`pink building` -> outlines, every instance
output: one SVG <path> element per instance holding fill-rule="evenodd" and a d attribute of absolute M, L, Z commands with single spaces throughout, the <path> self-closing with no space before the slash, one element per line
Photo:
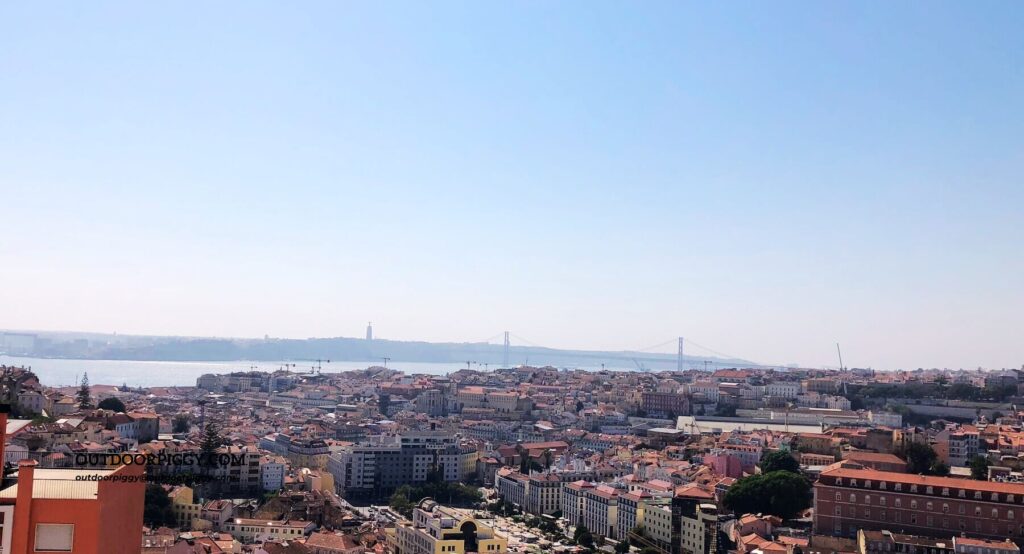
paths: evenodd
<path fill-rule="evenodd" d="M 712 468 L 716 474 L 728 477 L 739 478 L 743 476 L 743 461 L 734 451 L 721 449 L 712 449 L 709 454 L 703 457 L 704 464 Z"/>

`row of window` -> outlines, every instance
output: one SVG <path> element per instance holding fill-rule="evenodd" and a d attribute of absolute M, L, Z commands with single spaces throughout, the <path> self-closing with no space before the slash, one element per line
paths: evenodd
<path fill-rule="evenodd" d="M 879 506 L 886 507 L 888 503 L 886 496 L 880 496 L 878 500 Z M 1000 512 L 998 508 L 991 508 L 991 517 L 998 520 Z M 934 503 L 928 500 L 925 504 L 925 511 L 934 511 Z M 1015 516 L 1014 510 L 1008 510 L 1005 512 L 1007 520 L 1013 520 Z M 872 501 L 871 495 L 864 495 L 862 504 L 871 505 Z M 974 516 L 982 517 L 983 510 L 980 506 L 976 506 L 974 510 Z M 942 513 L 950 513 L 950 507 L 948 503 L 942 503 Z M 849 496 L 849 503 L 857 503 L 857 495 L 852 492 Z M 894 498 L 894 507 L 898 508 L 902 508 L 902 499 Z M 910 500 L 910 509 L 918 509 L 918 500 Z M 958 504 L 958 513 L 962 515 L 966 513 L 964 504 Z M 836 501 L 842 501 L 842 493 L 837 492 L 835 496 Z"/>
<path fill-rule="evenodd" d="M 1008 503 L 1016 502 L 1017 498 L 1013 493 L 1006 493 L 1003 500 Z M 1000 501 L 1000 493 L 992 491 L 989 497 L 991 501 L 997 502 Z M 960 498 L 968 498 L 967 492 L 963 489 L 956 489 L 956 496 Z M 983 491 L 974 491 L 972 497 L 977 500 L 984 500 Z M 903 492 L 903 483 L 894 483 L 892 490 L 896 492 Z M 927 485 L 924 489 L 924 494 L 935 494 L 935 487 Z M 919 493 L 919 487 L 915 484 L 909 484 L 909 493 Z M 888 490 L 888 483 L 881 480 L 878 484 L 878 490 Z M 941 496 L 950 496 L 950 488 L 946 487 L 941 487 Z M 863 480 L 863 488 L 872 488 L 872 480 Z M 858 480 L 851 478 L 849 481 L 849 486 L 854 487 L 858 486 Z M 843 486 L 843 478 L 838 477 L 835 482 L 835 486 Z M 1024 501 L 1024 495 L 1020 498 Z"/>
<path fill-rule="evenodd" d="M 876 518 L 872 518 L 872 512 L 871 508 L 864 508 L 862 520 L 876 520 L 887 523 L 902 523 L 903 518 L 901 512 L 893 512 L 891 522 L 885 509 L 875 512 Z M 1016 528 L 1013 523 L 1005 525 L 1005 535 L 1010 536 L 1016 535 L 1024 536 L 1024 524 Z M 997 522 L 989 520 L 988 534 L 1001 534 L 1001 528 Z M 974 531 L 980 533 L 985 532 L 983 522 L 985 520 L 975 519 L 973 525 Z M 962 531 L 966 531 L 968 527 L 966 520 L 956 517 L 957 527 Z M 919 521 L 918 513 L 910 512 L 908 524 L 917 525 Z M 935 521 L 934 516 L 928 515 L 925 519 L 925 526 L 934 527 Z M 856 508 L 851 506 L 848 511 L 848 518 L 857 518 Z M 942 528 L 951 529 L 949 518 L 941 518 Z M 835 517 L 842 518 L 842 508 L 837 506 L 835 510 Z M 836 519 L 835 526 L 838 534 L 841 523 L 840 519 Z"/>

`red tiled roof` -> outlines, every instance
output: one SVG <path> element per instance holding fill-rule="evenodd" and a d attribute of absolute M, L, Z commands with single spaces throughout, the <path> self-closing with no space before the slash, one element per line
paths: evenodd
<path fill-rule="evenodd" d="M 1024 495 L 1024 483 L 996 482 L 947 477 L 929 476 L 880 471 L 868 469 L 852 469 L 840 467 L 825 470 L 821 473 L 822 477 L 836 477 L 880 481 L 938 487 L 944 487 L 986 492 L 994 492 Z"/>

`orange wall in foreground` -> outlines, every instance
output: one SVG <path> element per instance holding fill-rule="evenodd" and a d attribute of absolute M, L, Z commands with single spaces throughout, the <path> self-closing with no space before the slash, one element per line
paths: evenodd
<path fill-rule="evenodd" d="M 31 501 L 27 536 L 14 536 L 13 554 L 32 554 L 35 547 L 35 530 L 38 523 L 75 524 L 72 554 L 137 554 L 141 552 L 145 484 L 141 482 L 132 483 L 109 481 L 101 481 L 99 485 L 97 499 L 80 500 L 58 499 L 35 499 Z M 139 476 L 143 474 L 144 466 L 123 466 L 114 474 L 121 476 Z M 24 506 L 16 505 L 16 519 L 24 510 Z M 19 552 L 22 543 L 27 549 Z"/>

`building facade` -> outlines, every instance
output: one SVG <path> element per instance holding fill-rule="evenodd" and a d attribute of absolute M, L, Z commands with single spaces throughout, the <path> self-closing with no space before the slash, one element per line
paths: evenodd
<path fill-rule="evenodd" d="M 976 537 L 999 539 L 1010 538 L 1019 544 L 1024 536 L 1024 483 L 997 482 L 917 475 L 840 467 L 823 472 L 814 487 L 814 529 L 816 533 L 854 538 L 859 529 L 876 530 L 888 529 L 896 532 L 929 536 L 948 536 L 966 533 Z"/>

